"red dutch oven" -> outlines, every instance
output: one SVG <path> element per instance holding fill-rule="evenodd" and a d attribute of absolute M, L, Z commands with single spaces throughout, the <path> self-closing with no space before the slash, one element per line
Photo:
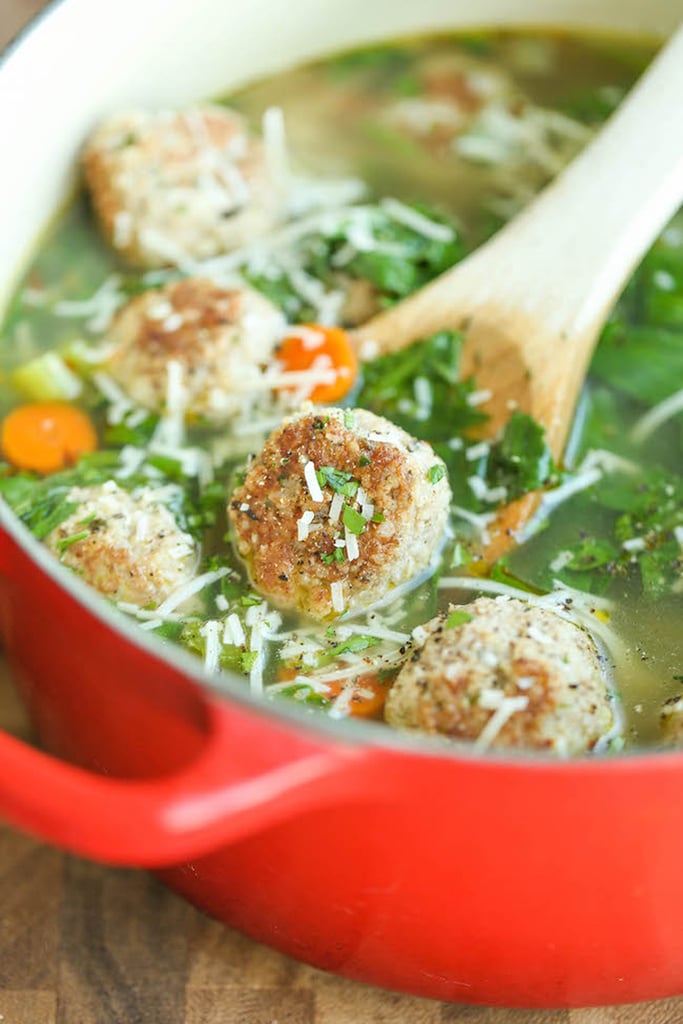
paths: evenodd
<path fill-rule="evenodd" d="M 651 753 L 559 763 L 532 757 L 504 758 L 407 740 L 379 725 L 332 722 L 254 700 L 240 680 L 225 678 L 219 691 L 185 652 L 165 648 L 131 627 L 55 562 L 3 506 L 0 510 L 0 624 L 8 658 L 47 755 L 5 735 L 0 737 L 0 812 L 8 823 L 61 847 L 104 862 L 149 867 L 196 905 L 260 941 L 324 969 L 394 989 L 459 1002 L 548 1007 L 622 1003 L 683 993 L 683 753 Z M 0 246 L 0 303 L 12 286 L 8 269 L 19 271 L 38 231 L 69 188 L 77 148 L 89 128 L 106 111 L 127 103 L 173 102 L 223 92 L 233 84 L 330 49 L 407 33 L 469 24 L 561 23 L 667 31 L 683 12 L 680 3 L 566 0 L 480 0 L 474 13 L 451 0 L 393 1 L 237 0 L 119 0 L 114 6 L 62 0 L 8 53 L 0 71 L 0 137 L 4 138 Z"/>

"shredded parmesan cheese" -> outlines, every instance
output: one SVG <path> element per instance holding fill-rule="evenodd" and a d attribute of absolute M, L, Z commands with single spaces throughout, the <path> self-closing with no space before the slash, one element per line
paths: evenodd
<path fill-rule="evenodd" d="M 196 577 L 173 592 L 156 610 L 157 616 L 165 617 L 183 603 L 206 587 L 227 575 L 230 570 L 224 567 Z"/>
<path fill-rule="evenodd" d="M 205 640 L 206 644 L 204 660 L 204 668 L 208 673 L 214 674 L 220 670 L 220 646 L 219 633 L 220 623 L 215 620 L 209 620 L 202 625 L 199 630 L 200 634 Z"/>
<path fill-rule="evenodd" d="M 306 540 L 309 534 L 309 528 L 314 518 L 314 511 L 306 510 L 297 522 L 297 540 L 302 541 Z"/>
<path fill-rule="evenodd" d="M 453 240 L 454 236 L 452 229 L 445 225 L 439 224 L 410 207 L 393 198 L 386 198 L 381 201 L 380 205 L 389 216 L 396 221 L 410 228 L 423 236 L 433 240 L 447 243 Z"/>
<path fill-rule="evenodd" d="M 358 559 L 359 555 L 359 549 L 357 537 L 345 527 L 345 546 L 348 560 L 351 561 Z"/>
<path fill-rule="evenodd" d="M 509 719 L 515 714 L 526 709 L 530 699 L 526 696 L 507 697 L 500 690 L 486 689 L 480 693 L 479 703 L 481 707 L 495 711 L 475 742 L 475 747 L 482 749 L 488 748 L 496 738 Z"/>
<path fill-rule="evenodd" d="M 324 496 L 317 478 L 315 464 L 310 460 L 304 465 L 304 476 L 309 492 L 310 496 L 313 501 L 320 502 L 324 501 Z"/>
<path fill-rule="evenodd" d="M 337 613 L 340 613 L 344 611 L 343 583 L 340 581 L 335 581 L 330 586 L 332 606 Z"/>
<path fill-rule="evenodd" d="M 642 417 L 637 421 L 631 432 L 631 437 L 634 442 L 640 444 L 644 442 L 667 421 L 683 411 L 683 388 L 653 407 Z"/>

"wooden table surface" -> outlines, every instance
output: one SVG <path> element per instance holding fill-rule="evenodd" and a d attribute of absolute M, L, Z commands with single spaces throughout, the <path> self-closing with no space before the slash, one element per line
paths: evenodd
<path fill-rule="evenodd" d="M 683 998 L 634 1007 L 551 1012 L 488 1010 L 398 996 L 330 976 L 289 960 L 209 920 L 144 873 L 103 868 L 60 853 L 0 827 L 0 1024 L 683 1024 Z M 42 0 L 0 0 L 0 46 L 43 4 Z M 20 735 L 28 735 L 28 728 L 4 670 L 0 664 L 0 724 Z"/>

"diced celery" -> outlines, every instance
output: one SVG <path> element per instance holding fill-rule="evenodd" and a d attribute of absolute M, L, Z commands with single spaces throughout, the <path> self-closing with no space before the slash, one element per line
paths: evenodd
<path fill-rule="evenodd" d="M 60 354 L 70 366 L 74 367 L 81 376 L 87 377 L 104 365 L 110 353 L 102 345 L 94 345 L 81 338 L 75 338 L 60 347 Z"/>
<path fill-rule="evenodd" d="M 54 352 L 48 352 L 27 362 L 10 373 L 10 383 L 25 398 L 37 401 L 70 401 L 80 396 L 83 386 L 81 379 L 69 368 L 60 355 Z"/>

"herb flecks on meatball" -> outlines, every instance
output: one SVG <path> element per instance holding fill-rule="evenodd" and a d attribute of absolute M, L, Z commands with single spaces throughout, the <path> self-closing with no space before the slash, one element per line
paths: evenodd
<path fill-rule="evenodd" d="M 181 529 L 166 503 L 168 488 L 143 487 L 133 492 L 126 491 L 112 480 L 103 484 L 72 488 L 66 496 L 67 502 L 76 506 L 75 510 L 46 537 L 45 543 L 60 559 L 62 563 L 76 572 L 90 585 L 112 600 L 126 602 L 140 606 L 157 605 L 194 577 L 197 563 L 197 549 L 194 539 Z"/>
<path fill-rule="evenodd" d="M 228 509 L 237 551 L 249 567 L 254 587 L 281 607 L 301 610 L 312 618 L 323 619 L 368 606 L 389 595 L 392 590 L 429 567 L 444 535 L 451 495 L 444 465 L 427 443 L 418 441 L 390 422 L 364 410 L 320 408 L 291 417 L 270 435 L 259 455 L 252 461 L 243 484 L 233 492 Z"/>
<path fill-rule="evenodd" d="M 482 597 L 465 606 L 455 606 L 426 625 L 429 634 L 422 647 L 404 664 L 388 696 L 384 716 L 390 725 L 476 743 L 480 747 L 515 748 L 545 751 L 563 756 L 585 753 L 615 728 L 614 700 L 608 684 L 604 661 L 592 637 L 582 628 L 549 611 L 516 599 Z"/>
<path fill-rule="evenodd" d="M 270 230 L 281 216 L 281 190 L 267 163 L 263 144 L 248 134 L 246 122 L 239 113 L 219 106 L 203 105 L 184 109 L 152 112 L 136 110 L 115 114 L 97 129 L 88 142 L 83 157 L 85 180 L 103 233 L 113 247 L 132 264 L 142 267 L 160 267 L 207 259 L 243 245 Z"/>
<path fill-rule="evenodd" d="M 242 413 L 254 403 L 263 401 L 268 392 L 264 388 L 264 373 L 270 365 L 284 326 L 282 315 L 272 303 L 249 287 L 225 288 L 203 278 L 186 278 L 156 290 L 148 291 L 131 300 L 117 315 L 109 331 L 107 340 L 113 349 L 105 368 L 135 402 L 155 412 L 163 412 L 167 398 L 169 362 L 176 362 L 180 370 L 187 414 L 221 424 Z"/>

